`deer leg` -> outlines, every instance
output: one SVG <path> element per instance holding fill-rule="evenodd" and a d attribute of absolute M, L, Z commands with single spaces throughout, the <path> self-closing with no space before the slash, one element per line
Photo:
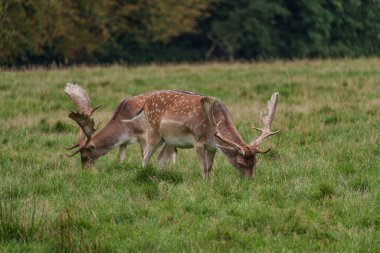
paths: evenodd
<path fill-rule="evenodd" d="M 176 162 L 177 148 L 174 147 L 174 151 L 172 155 L 172 161 L 174 165 Z"/>
<path fill-rule="evenodd" d="M 204 179 L 208 179 L 209 175 L 209 173 L 211 170 L 215 154 L 215 152 L 209 151 L 206 148 L 204 144 L 201 144 L 197 145 L 196 143 L 195 148 L 199 162 L 201 169 L 202 176 Z"/>
<path fill-rule="evenodd" d="M 206 150 L 206 154 L 207 168 L 207 173 L 210 173 L 211 172 L 214 161 L 215 156 L 216 152 L 217 151 L 214 151 Z"/>
<path fill-rule="evenodd" d="M 143 140 L 139 140 L 140 145 L 140 149 L 141 157 L 144 158 L 144 151 L 146 147 L 146 141 L 142 139 Z"/>
<path fill-rule="evenodd" d="M 142 166 L 144 167 L 148 164 L 150 159 L 158 147 L 162 144 L 163 144 L 163 140 L 159 134 L 157 133 L 148 133 L 148 139 L 147 144 L 144 150 L 143 161 Z"/>
<path fill-rule="evenodd" d="M 127 145 L 128 144 L 124 143 L 120 145 L 119 148 L 119 161 L 122 163 L 124 161 L 125 157 L 125 152 Z"/>
<path fill-rule="evenodd" d="M 161 141 L 159 141 L 153 145 L 149 145 L 145 148 L 144 152 L 144 156 L 142 166 L 144 167 L 149 163 L 150 159 L 156 150 L 161 144 L 162 146 L 163 141 L 159 140 Z"/>
<path fill-rule="evenodd" d="M 169 159 L 174 157 L 175 160 L 175 155 L 176 151 L 175 147 L 171 146 L 167 144 L 165 144 L 158 156 L 159 165 L 161 169 L 166 169 Z"/>

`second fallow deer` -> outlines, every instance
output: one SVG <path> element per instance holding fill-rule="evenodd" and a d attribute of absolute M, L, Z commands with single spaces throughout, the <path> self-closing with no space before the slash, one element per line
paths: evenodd
<path fill-rule="evenodd" d="M 146 146 L 145 133 L 145 118 L 141 118 L 133 121 L 123 122 L 123 119 L 127 121 L 135 116 L 143 107 L 147 99 L 152 93 L 147 93 L 124 100 L 118 105 L 111 119 L 102 130 L 95 134 L 95 124 L 92 115 L 97 108 L 92 109 L 90 105 L 90 99 L 87 93 L 80 86 L 72 84 L 67 84 L 64 91 L 69 95 L 76 106 L 77 112 L 70 112 L 68 116 L 77 123 L 79 128 L 78 135 L 78 142 L 67 150 L 78 148 L 75 152 L 68 156 L 73 157 L 76 153 L 80 153 L 82 168 L 84 168 L 91 164 L 94 164 L 97 159 L 114 148 L 119 147 L 119 159 L 122 163 L 125 157 L 125 150 L 128 144 L 139 142 L 142 155 Z M 165 167 L 171 158 L 175 159 L 175 148 L 170 146 L 165 146 L 162 150 L 158 158 L 161 167 Z"/>
<path fill-rule="evenodd" d="M 147 99 L 142 112 L 135 119 L 145 117 L 149 125 L 146 130 L 146 147 L 144 151 L 143 165 L 146 165 L 155 151 L 161 144 L 165 143 L 170 146 L 181 148 L 195 148 L 196 153 L 200 164 L 202 176 L 207 179 L 212 168 L 214 157 L 217 151 L 221 152 L 226 159 L 231 164 L 243 175 L 250 177 L 254 177 L 254 168 L 257 162 L 257 154 L 266 154 L 270 149 L 266 151 L 261 151 L 258 147 L 264 139 L 278 132 L 279 131 L 271 132 L 270 127 L 274 117 L 277 103 L 278 93 L 274 93 L 268 103 L 268 114 L 261 117 L 264 127 L 255 129 L 261 131 L 261 135 L 254 139 L 248 144 L 245 143 L 232 122 L 231 118 L 227 109 L 223 103 L 215 98 L 202 96 L 185 92 L 161 91 L 154 93 Z"/>

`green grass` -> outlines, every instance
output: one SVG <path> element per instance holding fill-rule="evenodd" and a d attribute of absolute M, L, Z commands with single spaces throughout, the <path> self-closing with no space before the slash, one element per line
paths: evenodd
<path fill-rule="evenodd" d="M 156 251 L 163 252 L 196 251 L 316 252 L 380 252 L 380 59 L 349 59 L 245 64 L 225 64 L 150 66 L 131 68 L 119 66 L 17 71 L 0 71 L 0 252 L 99 252 Z M 120 99 L 154 89 L 184 89 L 221 98 L 230 110 L 235 124 L 247 142 L 256 134 L 250 127 L 259 124 L 259 112 L 266 107 L 266 102 L 274 91 L 281 92 L 273 129 L 282 128 L 281 133 L 268 139 L 263 146 L 274 148 L 270 154 L 260 156 L 255 181 L 243 178 L 218 154 L 210 180 L 203 181 L 194 150 L 179 150 L 177 164 L 164 171 L 159 170 L 154 158 L 151 167 L 142 168 L 137 146 L 128 147 L 126 163 L 119 164 L 115 150 L 100 159 L 96 167 L 89 170 L 81 170 L 79 158 L 67 159 L 63 146 L 75 143 L 76 128 L 72 126 L 67 114 L 74 106 L 63 90 L 66 82 L 78 83 L 88 90 L 94 105 L 101 104 L 102 108 L 94 114 L 97 122 L 107 122 Z"/>

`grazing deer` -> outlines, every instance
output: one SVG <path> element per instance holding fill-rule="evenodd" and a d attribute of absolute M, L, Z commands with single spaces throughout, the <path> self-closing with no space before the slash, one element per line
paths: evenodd
<path fill-rule="evenodd" d="M 82 168 L 94 163 L 100 156 L 104 155 L 113 148 L 119 147 L 119 161 L 124 162 L 126 145 L 139 142 L 142 155 L 146 145 L 145 136 L 145 118 L 141 118 L 127 122 L 142 109 L 147 99 L 152 93 L 147 93 L 124 100 L 118 105 L 112 117 L 103 129 L 94 135 L 95 130 L 94 119 L 90 116 L 100 107 L 90 108 L 90 99 L 87 93 L 80 86 L 72 84 L 67 84 L 64 91 L 69 95 L 76 106 L 77 112 L 70 112 L 68 117 L 75 121 L 79 126 L 78 137 L 78 142 L 73 146 L 66 149 L 70 150 L 78 148 L 75 152 L 67 156 L 71 157 L 80 152 Z M 176 151 L 174 147 L 165 145 L 158 158 L 161 167 L 165 167 L 171 158 L 175 159 L 175 155 Z M 126 122 L 121 121 L 126 120 Z"/>
<path fill-rule="evenodd" d="M 224 104 L 215 98 L 202 96 L 185 92 L 161 91 L 154 93 L 147 99 L 142 112 L 133 119 L 145 117 L 148 122 L 146 141 L 146 146 L 143 157 L 143 166 L 147 165 L 151 157 L 155 151 L 161 144 L 165 143 L 171 146 L 181 148 L 192 148 L 194 147 L 199 161 L 203 178 L 207 178 L 212 168 L 215 154 L 217 150 L 221 152 L 230 164 L 231 164 L 243 175 L 250 177 L 254 176 L 254 167 L 257 162 L 256 154 L 265 154 L 271 150 L 262 151 L 258 148 L 262 141 L 266 138 L 280 131 L 271 132 L 270 127 L 274 117 L 278 95 L 278 93 L 274 93 L 268 103 L 268 114 L 260 117 L 263 123 L 263 128 L 254 128 L 261 131 L 261 135 L 255 139 L 249 144 L 245 144 L 242 138 L 233 124 L 228 111 Z"/>

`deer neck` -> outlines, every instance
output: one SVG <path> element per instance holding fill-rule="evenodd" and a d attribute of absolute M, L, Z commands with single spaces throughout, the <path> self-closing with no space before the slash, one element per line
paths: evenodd
<path fill-rule="evenodd" d="M 244 147 L 245 145 L 244 141 L 234 125 L 232 121 L 228 111 L 222 103 L 218 103 L 214 106 L 213 111 L 213 115 L 215 119 L 216 124 L 220 123 L 219 124 L 218 129 L 224 138 L 230 141 L 235 143 L 240 146 Z M 214 139 L 216 144 L 219 145 L 228 146 L 228 144 L 219 138 L 215 136 Z"/>
<path fill-rule="evenodd" d="M 128 130 L 123 123 L 124 122 L 114 120 L 110 120 L 104 128 L 92 138 L 92 142 L 96 148 L 96 152 L 100 153 L 100 155 L 102 155 L 106 153 L 113 148 L 116 147 L 130 139 L 130 134 Z"/>

